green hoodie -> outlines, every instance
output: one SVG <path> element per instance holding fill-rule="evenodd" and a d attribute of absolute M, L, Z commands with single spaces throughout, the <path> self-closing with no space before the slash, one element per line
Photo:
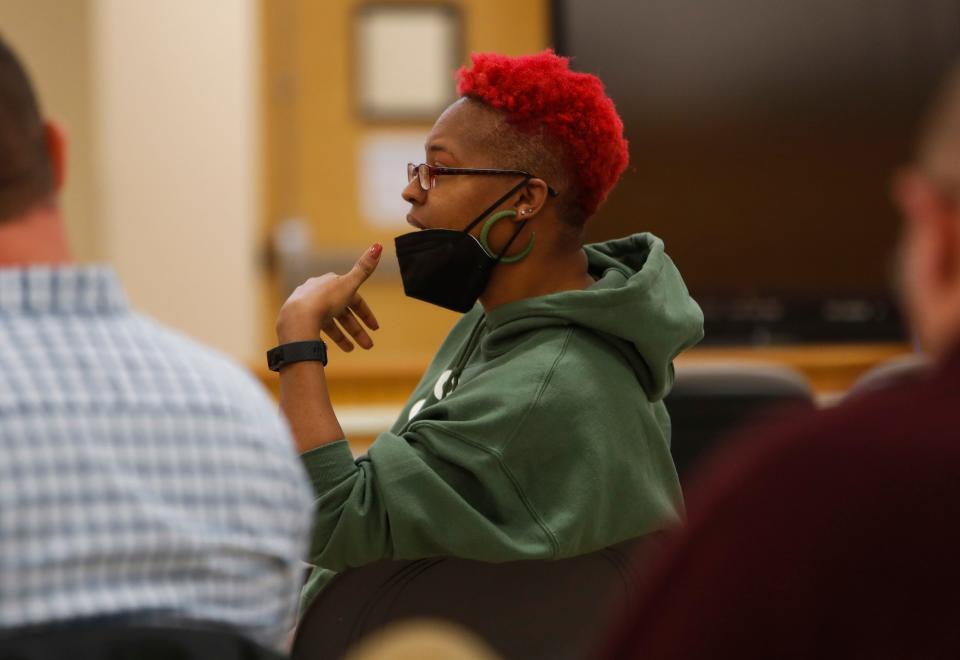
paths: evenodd
<path fill-rule="evenodd" d="M 315 449 L 302 455 L 318 498 L 309 562 L 328 570 L 314 570 L 304 593 L 305 605 L 336 571 L 386 558 L 407 559 L 448 555 L 493 562 L 522 559 L 570 557 L 658 530 L 682 516 L 682 496 L 669 449 L 670 421 L 662 401 L 673 383 L 673 358 L 702 338 L 702 315 L 659 239 L 647 233 L 584 248 L 596 283 L 585 290 L 566 291 L 507 304 L 486 314 L 479 304 L 453 327 L 392 429 L 378 437 L 366 455 L 354 460 L 345 440 Z"/>

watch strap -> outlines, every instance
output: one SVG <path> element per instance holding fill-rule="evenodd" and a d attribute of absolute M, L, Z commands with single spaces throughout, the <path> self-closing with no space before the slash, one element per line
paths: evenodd
<path fill-rule="evenodd" d="M 327 346 L 322 340 L 311 340 L 282 344 L 272 349 L 267 352 L 267 361 L 268 367 L 271 371 L 278 372 L 285 366 L 293 363 L 305 361 L 320 361 L 325 367 L 327 363 Z"/>

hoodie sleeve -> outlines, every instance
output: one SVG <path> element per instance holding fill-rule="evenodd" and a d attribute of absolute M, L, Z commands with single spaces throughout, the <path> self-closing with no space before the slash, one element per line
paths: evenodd
<path fill-rule="evenodd" d="M 439 426 L 423 425 L 401 435 L 381 434 L 367 455 L 354 460 L 346 441 L 339 441 L 302 455 L 314 489 L 316 500 L 314 526 L 308 562 L 335 571 L 387 558 L 399 559 L 451 555 L 486 561 L 554 557 L 557 545 L 515 485 L 497 453 Z M 439 446 L 448 448 L 440 454 L 423 448 Z"/>

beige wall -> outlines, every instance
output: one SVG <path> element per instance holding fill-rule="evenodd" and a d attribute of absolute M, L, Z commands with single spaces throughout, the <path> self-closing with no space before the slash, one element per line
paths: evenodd
<path fill-rule="evenodd" d="M 259 354 L 255 307 L 257 279 L 254 231 L 259 200 L 257 7 L 253 0 L 217 0 L 161 2 L 142 0 L 98 0 L 94 17 L 95 66 L 98 76 L 97 132 L 100 137 L 101 222 L 105 253 L 121 274 L 132 302 L 147 312 L 247 362 Z"/>
<path fill-rule="evenodd" d="M 259 202 L 259 105 L 258 4 L 253 0 L 162 1 L 158 0 L 0 0 L 0 30 L 22 57 L 34 79 L 47 115 L 63 121 L 70 135 L 70 169 L 62 201 L 75 254 L 81 261 L 104 260 L 117 267 L 132 302 L 143 311 L 247 362 L 260 355 L 255 232 Z"/>
<path fill-rule="evenodd" d="M 61 201 L 69 220 L 68 227 L 71 244 L 78 258 L 87 261 L 102 257 L 97 218 L 97 200 L 93 157 L 94 143 L 92 116 L 93 105 L 91 39 L 92 0 L 0 0 L 0 33 L 19 54 L 29 71 L 45 113 L 66 127 L 69 136 L 68 177 Z"/>

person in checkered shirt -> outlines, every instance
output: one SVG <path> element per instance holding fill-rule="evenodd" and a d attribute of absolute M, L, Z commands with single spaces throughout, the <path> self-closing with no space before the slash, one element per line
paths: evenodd
<path fill-rule="evenodd" d="M 65 140 L 58 126 L 43 121 L 29 81 L 13 52 L 0 39 L 0 633 L 81 620 L 178 621 L 224 626 L 263 646 L 280 650 L 293 623 L 312 508 L 311 490 L 287 428 L 276 407 L 252 377 L 224 357 L 130 310 L 115 274 L 109 268 L 72 263 L 56 198 L 64 180 Z"/>

